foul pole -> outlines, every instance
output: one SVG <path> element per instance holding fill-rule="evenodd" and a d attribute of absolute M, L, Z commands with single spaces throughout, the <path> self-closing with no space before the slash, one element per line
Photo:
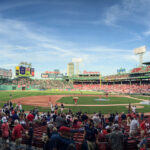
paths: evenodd
<path fill-rule="evenodd" d="M 101 74 L 99 76 L 100 84 L 100 88 L 101 90 L 101 85 L 102 83 L 101 78 Z"/>

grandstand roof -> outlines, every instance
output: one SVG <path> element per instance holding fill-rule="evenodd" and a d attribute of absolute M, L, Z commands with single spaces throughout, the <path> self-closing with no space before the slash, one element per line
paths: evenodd
<path fill-rule="evenodd" d="M 145 62 L 142 64 L 146 65 L 150 65 L 150 62 Z"/>

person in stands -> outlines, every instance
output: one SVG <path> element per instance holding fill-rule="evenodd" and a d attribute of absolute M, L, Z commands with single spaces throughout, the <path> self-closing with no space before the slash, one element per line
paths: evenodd
<path fill-rule="evenodd" d="M 122 123 L 125 123 L 126 122 L 126 118 L 127 118 L 125 113 L 123 112 L 122 111 L 121 120 L 122 118 Z"/>
<path fill-rule="evenodd" d="M 124 138 L 123 134 L 120 130 L 119 132 L 119 125 L 118 124 L 114 124 L 113 128 L 113 132 L 109 134 L 108 133 L 109 140 L 111 147 L 112 150 L 123 150 L 123 146 Z"/>
<path fill-rule="evenodd" d="M 67 150 L 71 148 L 71 150 L 75 150 L 76 149 L 75 146 L 74 142 L 71 138 L 71 135 L 73 131 L 69 128 L 64 126 L 60 126 L 62 127 L 59 129 L 59 134 L 52 134 L 52 136 L 50 142 L 50 150 Z"/>
<path fill-rule="evenodd" d="M 139 145 L 138 143 L 139 150 L 147 150 L 147 141 L 146 134 L 143 132 L 141 135 L 141 139 Z"/>
<path fill-rule="evenodd" d="M 27 116 L 27 120 L 32 122 L 34 118 L 34 115 L 30 112 Z"/>
<path fill-rule="evenodd" d="M 3 122 L 1 128 L 2 134 L 2 138 L 4 150 L 5 149 L 9 148 L 8 147 L 7 143 L 9 142 L 9 125 L 6 118 L 7 117 L 3 118 Z"/>
<path fill-rule="evenodd" d="M 96 128 L 94 127 L 94 123 L 92 119 L 89 119 L 86 125 L 85 124 L 84 138 L 85 140 L 82 148 L 85 150 L 96 150 L 97 149 L 97 145 L 96 144 L 98 141 L 98 132 Z"/>
<path fill-rule="evenodd" d="M 19 119 L 19 117 L 16 110 L 15 110 L 13 115 L 12 116 L 12 120 L 14 123 L 14 121 Z"/>
<path fill-rule="evenodd" d="M 137 119 L 135 118 L 131 118 L 130 129 L 130 136 L 133 137 L 137 134 L 137 131 L 139 127 L 139 123 Z"/>
<path fill-rule="evenodd" d="M 143 120 L 140 125 L 141 131 L 141 135 L 142 135 L 146 133 L 146 128 L 147 130 L 146 125 L 146 120 Z"/>
<path fill-rule="evenodd" d="M 28 148 L 31 149 L 32 145 L 33 138 L 33 134 L 34 132 L 32 123 L 29 123 L 29 127 L 27 136 L 28 138 Z"/>
<path fill-rule="evenodd" d="M 17 150 L 21 150 L 20 143 L 21 145 L 22 137 L 22 133 L 24 130 L 22 126 L 20 125 L 18 120 L 15 120 L 14 123 L 15 124 L 14 128 L 12 132 L 12 137 L 15 141 L 16 147 Z"/>

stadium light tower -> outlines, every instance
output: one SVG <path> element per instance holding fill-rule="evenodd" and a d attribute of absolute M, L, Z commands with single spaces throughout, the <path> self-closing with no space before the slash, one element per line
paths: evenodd
<path fill-rule="evenodd" d="M 134 53 L 135 55 L 139 55 L 139 65 L 141 68 L 143 61 L 143 56 L 146 51 L 146 46 L 141 46 L 143 47 L 136 48 L 134 49 Z"/>
<path fill-rule="evenodd" d="M 75 69 L 76 67 L 75 72 L 75 74 L 78 75 L 79 73 L 79 65 L 82 61 L 82 59 L 80 58 L 73 58 L 72 61 L 73 62 L 75 63 Z"/>

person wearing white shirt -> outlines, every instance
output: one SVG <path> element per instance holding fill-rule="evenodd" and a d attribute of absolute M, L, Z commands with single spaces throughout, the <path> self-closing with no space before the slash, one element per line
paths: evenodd
<path fill-rule="evenodd" d="M 54 108 L 52 102 L 51 105 L 51 112 L 54 112 Z"/>
<path fill-rule="evenodd" d="M 118 123 L 119 116 L 118 113 L 116 113 L 115 118 L 115 123 Z"/>
<path fill-rule="evenodd" d="M 135 136 L 139 127 L 139 123 L 137 119 L 136 118 L 132 119 L 134 118 L 131 118 L 130 129 L 130 136 Z"/>
<path fill-rule="evenodd" d="M 136 111 L 136 106 L 132 106 L 131 108 L 133 113 L 137 112 Z"/>
<path fill-rule="evenodd" d="M 22 111 L 22 106 L 23 105 L 19 104 L 19 110 Z"/>
<path fill-rule="evenodd" d="M 92 118 L 95 126 L 97 127 L 97 126 L 100 122 L 101 121 L 99 117 L 99 114 L 97 113 L 92 117 L 94 118 Z"/>

